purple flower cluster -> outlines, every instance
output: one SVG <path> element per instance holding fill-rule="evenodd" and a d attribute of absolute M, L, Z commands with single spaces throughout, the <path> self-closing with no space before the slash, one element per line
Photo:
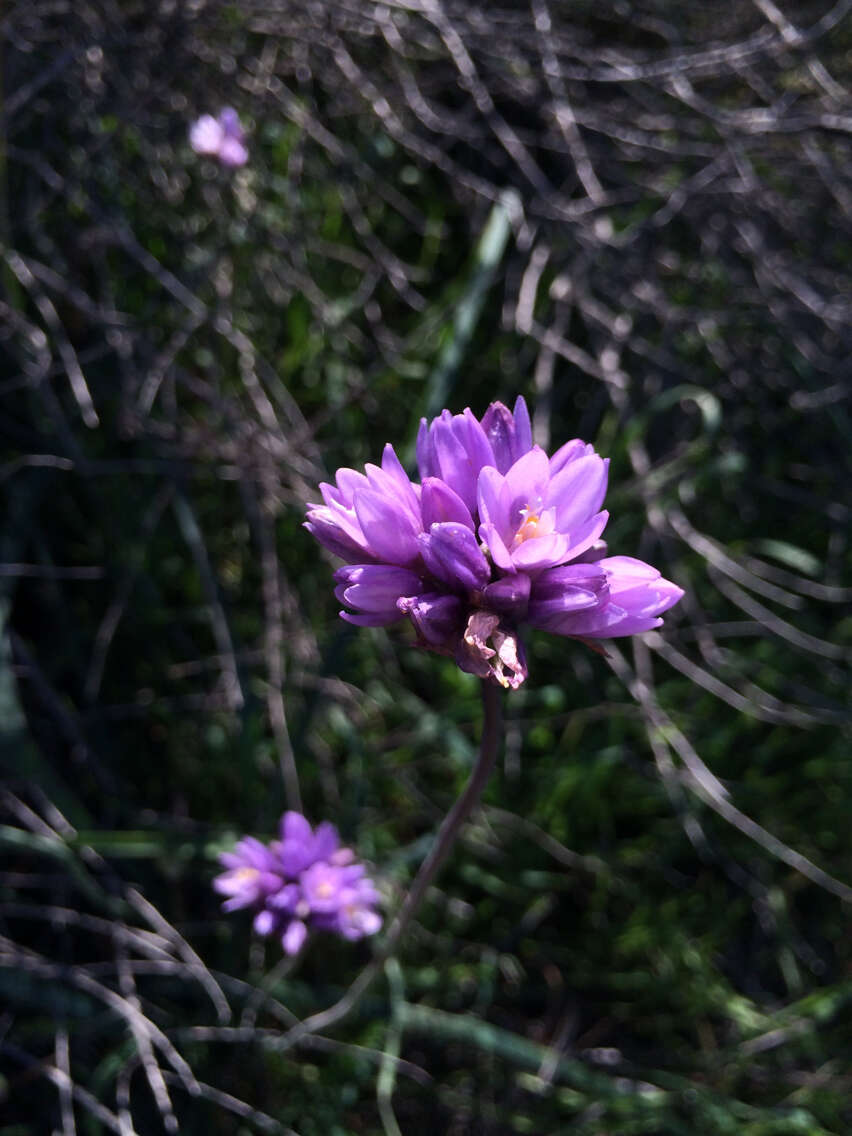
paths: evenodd
<path fill-rule="evenodd" d="M 329 930 L 351 941 L 374 934 L 383 922 L 375 909 L 380 897 L 363 864 L 357 862 L 351 849 L 341 847 L 336 829 L 328 822 L 319 824 L 315 831 L 302 815 L 288 810 L 281 819 L 280 839 L 267 845 L 252 837 L 243 837 L 231 852 L 223 853 L 219 859 L 226 871 L 214 879 L 214 889 L 227 897 L 223 905 L 225 912 L 247 907 L 254 910 L 254 929 L 259 935 L 278 935 L 286 953 L 294 956 L 300 950 L 310 929 Z"/>
<path fill-rule="evenodd" d="M 224 107 L 217 117 L 205 114 L 195 121 L 190 129 L 190 145 L 196 153 L 215 157 L 224 165 L 231 167 L 243 166 L 248 160 L 248 151 L 245 145 L 245 135 L 236 110 L 230 107 Z"/>
<path fill-rule="evenodd" d="M 519 397 L 513 411 L 496 401 L 478 421 L 469 409 L 456 416 L 446 410 L 430 423 L 422 419 L 416 446 L 421 484 L 411 483 L 391 445 L 385 446 L 381 466 L 367 465 L 364 473 L 340 468 L 334 485 L 321 484 L 322 504 L 308 505 L 306 526 L 318 541 L 347 563 L 335 573 L 337 597 L 352 610 L 339 613 L 345 621 L 364 626 L 380 626 L 408 616 L 423 647 L 453 656 L 463 670 L 516 689 L 528 674 L 519 629 L 522 624 L 587 641 L 644 632 L 661 624 L 660 615 L 678 601 L 683 591 L 646 563 L 626 556 L 609 556 L 601 536 L 609 516 L 602 508 L 609 464 L 582 440 L 567 441 L 550 459 L 533 441 L 526 403 Z"/>

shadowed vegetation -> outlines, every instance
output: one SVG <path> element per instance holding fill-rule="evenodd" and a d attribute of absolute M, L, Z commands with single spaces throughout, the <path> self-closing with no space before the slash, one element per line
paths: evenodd
<path fill-rule="evenodd" d="M 514 1134 L 597 1136 L 846 1136 L 852 1124 L 850 730 L 850 350 L 852 183 L 849 178 L 851 5 L 820 0 L 671 4 L 423 3 L 32 2 L 4 10 L 0 131 L 0 493 L 0 769 L 0 1136 L 85 1133 Z M 344 995 L 375 949 L 318 935 L 295 965 L 238 914 L 223 917 L 211 885 L 217 854 L 245 832 L 268 840 L 286 806 L 335 823 L 372 868 L 394 910 L 474 762 L 480 727 L 479 686 L 447 660 L 414 651 L 406 630 L 360 631 L 338 620 L 328 558 L 301 528 L 305 504 L 335 469 L 377 460 L 387 440 L 410 462 L 420 416 L 526 396 L 542 446 L 581 436 L 611 460 L 609 550 L 646 559 L 687 591 L 660 631 L 612 643 L 603 657 L 566 638 L 531 636 L 529 681 L 505 700 L 506 738 L 496 776 L 396 956 L 345 1019 L 292 1045 L 287 1030 Z M 231 171 L 189 150 L 189 123 L 232 104 L 248 128 L 249 164 Z"/>

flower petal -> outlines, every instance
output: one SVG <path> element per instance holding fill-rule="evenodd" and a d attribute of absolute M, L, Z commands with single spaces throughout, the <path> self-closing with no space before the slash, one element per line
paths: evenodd
<path fill-rule="evenodd" d="M 456 595 L 443 595 L 439 593 L 425 593 L 419 596 L 410 597 L 398 600 L 398 608 L 403 613 L 409 615 L 419 636 L 431 647 L 441 647 L 460 636 L 463 614 L 463 606 L 461 601 Z"/>
<path fill-rule="evenodd" d="M 291 956 L 298 954 L 307 937 L 307 928 L 304 922 L 297 920 L 292 920 L 282 936 L 281 940 L 284 951 Z"/>
<path fill-rule="evenodd" d="M 333 554 L 344 560 L 363 560 L 371 555 L 364 545 L 360 532 L 357 540 L 347 533 L 335 517 L 330 514 L 330 510 L 319 507 L 307 513 L 307 519 L 303 525 L 317 540 Z"/>
<path fill-rule="evenodd" d="M 378 560 L 395 565 L 404 565 L 413 562 L 418 556 L 417 529 L 410 517 L 393 499 L 388 499 L 374 490 L 360 490 L 355 495 L 355 510 L 367 547 Z"/>
<path fill-rule="evenodd" d="M 510 615 L 516 620 L 522 620 L 525 616 L 530 595 L 531 583 L 530 577 L 523 573 L 515 573 L 504 577 L 486 586 L 482 593 L 482 602 L 487 609 L 503 614 Z"/>
<path fill-rule="evenodd" d="M 599 510 L 605 496 L 607 484 L 608 463 L 594 453 L 571 462 L 550 481 L 545 497 L 545 506 L 556 508 L 556 529 L 562 532 L 571 532 Z"/>
<path fill-rule="evenodd" d="M 477 487 L 477 503 L 480 519 L 483 524 L 492 525 L 508 531 L 508 515 L 502 504 L 501 495 L 505 480 L 495 467 L 485 467 L 480 471 Z"/>
<path fill-rule="evenodd" d="M 238 167 L 244 165 L 248 160 L 248 152 L 245 146 L 237 139 L 226 135 L 222 139 L 218 151 L 219 160 L 225 165 L 231 167 Z"/>
<path fill-rule="evenodd" d="M 419 541 L 423 558 L 433 575 L 452 587 L 468 591 L 481 588 L 488 582 L 490 575 L 489 566 L 471 529 L 456 521 L 432 525 L 428 534 L 421 534 Z"/>
<path fill-rule="evenodd" d="M 283 814 L 280 824 L 280 832 L 282 840 L 289 840 L 299 842 L 307 842 L 313 839 L 313 830 L 307 819 L 301 814 L 292 810 L 288 810 Z"/>
<path fill-rule="evenodd" d="M 253 928 L 256 933 L 261 936 L 267 936 L 274 930 L 277 922 L 275 915 L 267 909 L 262 909 L 255 917 L 253 923 Z"/>
<path fill-rule="evenodd" d="M 217 120 L 211 115 L 202 115 L 192 126 L 190 130 L 190 145 L 195 152 L 207 155 L 213 155 L 218 153 L 224 134 L 223 128 Z"/>
<path fill-rule="evenodd" d="M 482 417 L 482 428 L 491 446 L 493 454 L 493 463 L 500 473 L 504 474 L 522 455 L 532 448 L 532 435 L 529 414 L 524 399 L 519 396 L 512 413 L 502 402 L 493 402 Z"/>
<path fill-rule="evenodd" d="M 554 566 L 564 562 L 568 558 L 569 546 L 568 538 L 563 534 L 554 532 L 548 535 L 532 538 L 523 542 L 511 552 L 512 562 L 516 569 L 532 571 L 542 568 Z"/>
<path fill-rule="evenodd" d="M 505 486 L 501 493 L 501 498 L 505 498 L 509 505 L 509 522 L 514 527 L 518 527 L 514 513 L 544 497 L 549 478 L 549 463 L 546 455 L 540 447 L 534 446 L 531 450 L 519 458 L 508 471 L 505 477 Z"/>
<path fill-rule="evenodd" d="M 506 572 L 515 572 L 515 567 L 510 554 L 503 539 L 494 524 L 488 523 L 480 526 L 479 531 L 480 540 L 486 545 L 496 566 Z"/>
<path fill-rule="evenodd" d="M 550 459 L 550 475 L 553 479 L 567 464 L 581 457 L 595 452 L 593 446 L 585 443 L 578 439 L 573 439 L 561 446 Z"/>
<path fill-rule="evenodd" d="M 458 494 L 439 478 L 427 477 L 422 483 L 420 504 L 424 529 L 428 532 L 432 524 L 454 521 L 465 525 L 473 531 L 474 526 L 470 511 Z"/>
<path fill-rule="evenodd" d="M 339 846 L 339 839 L 336 827 L 329 822 L 325 821 L 319 824 L 315 831 L 312 853 L 316 860 L 328 860 L 337 850 Z"/>
<path fill-rule="evenodd" d="M 565 561 L 572 561 L 582 554 L 596 542 L 608 522 L 609 513 L 605 510 L 592 517 L 582 524 L 574 531 L 569 534 L 569 541 L 570 545 L 565 557 Z"/>
<path fill-rule="evenodd" d="M 340 601 L 348 604 L 358 612 L 385 616 L 388 623 L 399 616 L 396 605 L 400 596 L 410 595 L 421 591 L 423 586 L 420 577 L 406 569 L 388 565 L 351 565 L 337 570 L 334 578 L 339 584 L 334 593 Z"/>

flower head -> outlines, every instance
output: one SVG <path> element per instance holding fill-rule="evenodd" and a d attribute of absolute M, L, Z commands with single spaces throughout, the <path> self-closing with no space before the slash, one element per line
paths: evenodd
<path fill-rule="evenodd" d="M 228 897 L 222 907 L 227 911 L 249 906 L 254 912 L 254 928 L 257 934 L 278 936 L 286 953 L 294 956 L 301 949 L 311 929 L 331 931 L 350 941 L 373 934 L 381 928 L 381 917 L 376 910 L 380 897 L 363 864 L 357 862 L 351 849 L 341 847 L 336 829 L 326 821 L 315 828 L 300 814 L 288 810 L 280 821 L 280 839 L 266 845 L 251 837 L 243 837 L 232 851 L 220 855 L 220 861 L 227 870 L 214 880 L 214 889 Z"/>
<path fill-rule="evenodd" d="M 580 439 L 569 441 L 550 458 L 533 442 L 526 403 L 519 397 L 513 410 L 494 402 L 479 421 L 469 409 L 456 416 L 446 410 L 430 423 L 422 420 L 416 446 L 421 483 L 411 483 L 390 444 L 385 447 L 381 468 L 367 465 L 364 475 L 348 469 L 338 471 L 335 485 L 320 486 L 324 504 L 308 506 L 306 528 L 346 564 L 335 573 L 337 598 L 353 610 L 339 613 L 346 621 L 366 626 L 382 626 L 407 616 L 424 647 L 453 656 L 461 669 L 516 689 L 528 673 L 519 632 L 522 624 L 585 640 L 634 634 L 659 626 L 662 614 L 684 594 L 650 565 L 624 556 L 608 557 L 601 536 L 609 516 L 603 508 L 609 464 Z"/>
<path fill-rule="evenodd" d="M 190 146 L 197 153 L 215 157 L 224 165 L 231 167 L 243 166 L 248 160 L 248 151 L 245 145 L 245 135 L 236 111 L 230 107 L 224 107 L 217 117 L 205 114 L 195 121 L 190 129 Z"/>

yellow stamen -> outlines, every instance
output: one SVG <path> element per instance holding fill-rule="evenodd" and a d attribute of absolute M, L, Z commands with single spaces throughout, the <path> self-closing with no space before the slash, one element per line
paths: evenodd
<path fill-rule="evenodd" d="M 554 528 L 554 517 L 552 509 L 542 510 L 539 502 L 535 507 L 526 506 L 520 511 L 521 521 L 513 539 L 513 547 L 517 547 L 527 540 L 551 534 Z"/>
<path fill-rule="evenodd" d="M 516 533 L 515 538 L 515 543 L 519 544 L 538 535 L 537 531 L 540 520 L 539 514 L 527 509 L 522 510 L 523 521 Z"/>

